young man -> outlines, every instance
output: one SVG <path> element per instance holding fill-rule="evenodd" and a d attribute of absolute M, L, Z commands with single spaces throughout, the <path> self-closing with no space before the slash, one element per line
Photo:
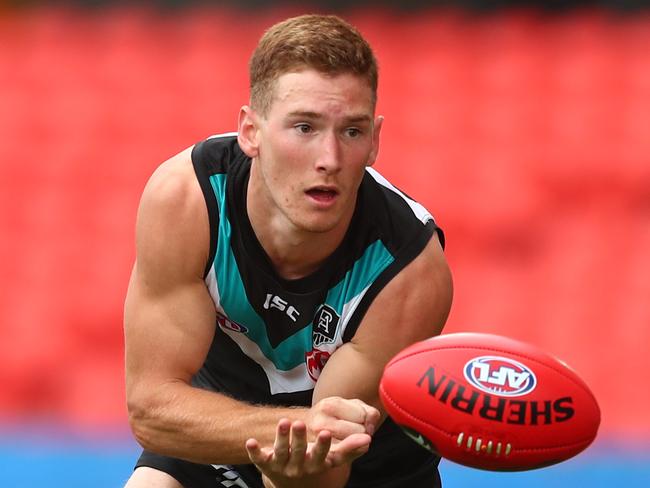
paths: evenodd
<path fill-rule="evenodd" d="M 429 213 L 370 168 L 377 156 L 382 117 L 375 116 L 377 69 L 372 49 L 354 28 L 335 16 L 302 16 L 279 23 L 264 34 L 250 62 L 251 100 L 240 110 L 238 133 L 212 137 L 172 157 L 153 174 L 143 194 L 137 221 L 137 257 L 125 305 L 127 396 L 131 427 L 144 451 L 127 487 L 348 487 L 430 487 L 438 485 L 437 458 L 406 437 L 382 411 L 377 390 L 384 365 L 398 350 L 441 331 L 451 305 L 452 281 L 442 251 L 442 234 Z"/>

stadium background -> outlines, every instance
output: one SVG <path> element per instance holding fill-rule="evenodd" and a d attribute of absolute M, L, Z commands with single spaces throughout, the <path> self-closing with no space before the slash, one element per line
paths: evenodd
<path fill-rule="evenodd" d="M 138 198 L 149 174 L 162 160 L 208 135 L 234 130 L 238 107 L 247 100 L 247 59 L 263 29 L 286 16 L 313 11 L 337 11 L 354 23 L 374 45 L 380 62 L 379 111 L 386 116 L 378 169 L 405 191 L 425 203 L 448 233 L 447 255 L 455 276 L 456 299 L 446 331 L 490 331 L 532 342 L 568 361 L 592 387 L 602 407 L 602 427 L 596 444 L 577 458 L 553 468 L 522 474 L 491 474 L 443 463 L 441 468 L 447 487 L 495 483 L 501 486 L 650 486 L 650 387 L 650 60 L 650 12 L 644 2 L 479 2 L 401 2 L 397 8 L 388 2 L 334 2 L 299 6 L 295 3 L 190 3 L 170 0 L 159 4 L 119 2 L 0 2 L 0 380 L 0 472 L 3 486 L 119 487 L 127 477 L 138 450 L 128 432 L 124 403 L 121 309 L 134 252 L 133 229 Z"/>

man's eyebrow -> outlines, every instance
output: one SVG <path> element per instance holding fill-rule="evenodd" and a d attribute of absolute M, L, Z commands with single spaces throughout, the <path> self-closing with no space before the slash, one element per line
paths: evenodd
<path fill-rule="evenodd" d="M 300 117 L 304 118 L 317 119 L 322 118 L 322 114 L 316 113 L 317 112 L 305 111 L 292 111 L 294 112 L 290 112 L 287 116 L 293 118 Z"/>
<path fill-rule="evenodd" d="M 308 119 L 322 119 L 323 115 L 322 114 L 310 111 L 293 111 L 286 115 L 291 118 L 296 118 L 300 117 Z M 350 123 L 371 122 L 372 118 L 366 114 L 361 114 L 357 115 L 352 115 L 345 118 L 346 122 Z"/>
<path fill-rule="evenodd" d="M 347 118 L 346 119 L 347 121 L 352 123 L 365 122 L 372 122 L 372 117 L 366 114 L 362 114 L 358 115 L 354 115 Z"/>

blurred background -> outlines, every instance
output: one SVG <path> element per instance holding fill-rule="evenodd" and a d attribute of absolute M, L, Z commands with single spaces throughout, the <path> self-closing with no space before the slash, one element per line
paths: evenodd
<path fill-rule="evenodd" d="M 0 470 L 3 487 L 122 487 L 139 452 L 127 426 L 123 381 L 122 305 L 134 256 L 134 223 L 139 196 L 150 173 L 165 159 L 211 134 L 235 130 L 238 108 L 247 101 L 247 59 L 264 29 L 287 16 L 311 12 L 337 12 L 356 25 L 374 46 L 380 63 L 379 111 L 386 117 L 377 169 L 430 209 L 447 233 L 447 255 L 455 276 L 456 298 L 446 331 L 481 331 L 508 335 L 536 344 L 570 363 L 592 388 L 602 407 L 602 424 L 598 440 L 582 455 L 558 466 L 521 474 L 485 473 L 443 461 L 441 468 L 446 488 L 492 483 L 502 486 L 650 486 L 650 52 L 650 10 L 646 1 L 534 1 L 267 2 L 260 0 L 233 2 L 95 2 L 0 2 L 0 348 Z"/>

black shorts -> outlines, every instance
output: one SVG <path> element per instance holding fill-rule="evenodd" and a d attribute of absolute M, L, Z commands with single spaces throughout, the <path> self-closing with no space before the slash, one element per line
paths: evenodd
<path fill-rule="evenodd" d="M 186 488 L 213 488 L 228 487 L 251 488 L 263 488 L 261 477 L 252 465 L 209 465 L 197 464 L 182 460 L 158 455 L 144 450 L 135 467 L 147 466 L 165 472 L 174 478 Z M 398 478 L 390 477 L 384 481 L 375 481 L 371 484 L 365 483 L 360 484 L 351 480 L 346 486 L 350 488 L 372 487 L 377 488 L 433 488 L 442 487 L 437 468 L 437 463 L 423 466 L 418 470 Z"/>
<path fill-rule="evenodd" d="M 375 435 L 369 452 L 354 462 L 350 478 L 345 488 L 438 488 L 442 486 L 438 470 L 439 458 L 426 451 L 404 435 L 392 422 L 385 422 Z M 144 450 L 135 467 L 147 466 L 168 473 L 186 488 L 223 488 L 227 487 L 246 488 L 263 488 L 260 474 L 252 464 L 244 465 L 204 465 L 159 455 Z"/>
<path fill-rule="evenodd" d="M 244 466 L 198 464 L 179 459 L 159 455 L 145 450 L 141 455 L 136 464 L 136 468 L 146 466 L 165 472 L 174 478 L 186 488 L 215 488 L 228 487 L 251 488 L 263 488 L 261 477 L 253 465 L 242 465 Z"/>

